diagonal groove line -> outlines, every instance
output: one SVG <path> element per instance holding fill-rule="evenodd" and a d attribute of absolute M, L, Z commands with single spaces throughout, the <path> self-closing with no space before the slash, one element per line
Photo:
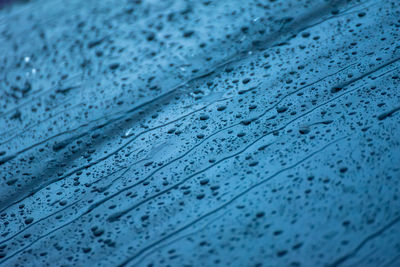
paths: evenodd
<path fill-rule="evenodd" d="M 232 158 L 241 153 L 258 141 L 268 135 L 281 130 L 285 128 L 292 123 L 297 120 L 305 116 L 310 113 L 316 109 L 329 103 L 347 94 L 359 89 L 359 87 L 345 92 L 311 109 L 305 113 L 293 119 L 286 124 L 263 135 L 255 141 L 249 145 L 245 147 L 242 151 L 231 156 L 226 157 L 221 160 L 202 170 L 185 178 L 184 181 L 186 181 L 198 174 L 207 170 L 213 167 L 224 160 Z M 76 218 L 77 219 L 90 212 L 95 208 L 101 205 L 107 201 L 136 186 L 142 183 L 148 179 L 158 171 L 185 156 L 192 150 L 200 145 L 204 141 L 202 141 L 184 154 L 158 169 L 143 179 L 134 184 L 130 186 L 126 187 L 110 196 L 94 204 L 83 214 Z M 160 192 L 154 195 L 149 198 L 142 200 L 139 204 L 143 204 L 152 199 L 160 195 L 169 191 L 184 182 L 181 181 L 167 189 Z M 140 205 L 137 204 L 127 210 L 117 213 L 113 217 L 109 218 L 112 221 L 118 219 L 132 209 L 136 208 Z M 213 134 L 215 134 L 222 131 L 222 129 Z M 233 127 L 234 126 L 228 126 Z"/>
<path fill-rule="evenodd" d="M 399 57 L 385 63 L 374 69 L 365 73 L 364 74 L 354 78 L 340 85 L 344 87 L 349 85 L 362 79 L 384 68 L 387 66 L 392 64 L 395 63 L 400 60 L 400 57 Z"/>
<path fill-rule="evenodd" d="M 77 130 L 88 126 L 93 123 L 97 122 L 103 119 L 104 118 L 110 117 L 118 115 L 122 113 L 126 113 L 123 115 L 119 116 L 110 119 L 99 125 L 107 125 L 115 122 L 124 118 L 130 112 L 119 111 L 114 113 L 108 114 L 106 114 L 100 117 L 86 122 L 80 125 L 73 129 L 61 132 L 54 135 L 48 138 L 44 141 L 39 142 L 38 144 L 41 144 L 62 135 L 73 132 Z M 33 127 L 39 125 L 47 120 L 52 118 L 53 117 L 61 114 L 70 109 L 75 108 L 78 106 L 82 105 L 84 103 L 80 103 L 68 109 L 66 109 L 57 113 L 51 117 L 50 117 L 45 120 L 40 121 L 34 125 L 33 125 L 28 128 L 21 129 L 24 130 L 28 130 Z M 6 144 L 6 143 L 11 141 L 11 138 L 1 143 L 0 145 Z M 15 136 L 17 136 L 23 134 L 23 132 L 20 133 Z M 35 145 L 29 148 L 30 149 L 38 145 Z M 97 126 L 93 126 L 94 128 L 98 128 L 98 124 Z M 23 149 L 24 152 L 28 150 L 24 149 Z M 1 133 L 4 134 L 6 133 Z"/>
<path fill-rule="evenodd" d="M 194 149 L 200 145 L 206 140 L 210 138 L 212 136 L 208 136 L 208 137 L 204 139 L 195 146 L 193 147 L 178 158 L 175 159 L 171 161 L 167 164 L 162 166 L 154 171 L 149 175 L 145 178 L 132 185 L 121 190 L 98 202 L 93 204 L 83 213 L 79 216 L 70 221 L 59 228 L 57 229 L 60 229 L 72 223 L 83 216 L 89 213 L 93 210 L 107 201 L 124 192 L 144 182 L 145 181 L 157 172 L 176 161 L 185 156 L 189 153 Z M 221 129 L 218 131 L 213 133 L 212 135 L 214 135 L 222 131 L 232 127 L 236 125 L 236 124 L 223 129 Z M 118 170 L 119 171 L 123 169 L 125 168 Z M 126 169 L 124 173 L 127 171 Z M 115 173 L 115 172 L 111 174 L 111 175 Z M 106 176 L 107 177 L 110 175 Z"/>
<path fill-rule="evenodd" d="M 78 200 L 76 201 L 49 215 L 38 220 L 14 234 L 10 237 L 5 239 L 5 240 L 0 241 L 0 245 L 14 238 L 27 230 L 36 224 L 41 223 L 39 222 L 43 221 L 68 208 L 75 205 L 81 201 L 82 200 Z M 126 173 L 129 169 L 130 167 L 124 167 L 122 168 L 117 170 L 111 173 L 100 178 L 101 179 L 103 179 L 113 175 L 124 169 L 129 168 L 122 173 L 119 177 L 113 180 L 113 182 L 118 179 L 122 177 L 122 175 Z M 138 163 L 139 162 L 136 162 L 132 164 L 131 167 L 134 165 Z M 101 180 L 98 180 L 92 183 L 93 184 Z"/>
<path fill-rule="evenodd" d="M 93 166 L 103 161 L 113 155 L 117 153 L 135 140 L 142 135 L 152 130 L 162 128 L 158 126 L 154 127 L 154 128 L 144 131 L 140 133 L 116 150 L 92 163 L 82 166 L 67 174 L 53 181 L 51 181 L 34 192 L 33 194 L 43 189 L 45 187 L 61 180 L 70 176 L 79 171 Z M 356 63 L 350 65 L 343 68 L 336 72 L 323 77 L 309 84 L 299 88 L 281 98 L 278 102 L 263 112 L 259 117 L 260 118 L 262 117 L 268 112 L 279 105 L 283 100 L 292 95 L 321 81 L 327 78 L 335 75 L 349 68 Z M 0 210 L 1 213 L 10 207 L 28 198 L 31 194 L 29 194 L 21 199 L 14 202 L 4 208 Z M 165 126 L 169 124 L 173 123 L 186 116 L 184 116 L 177 119 L 167 123 L 163 125 Z M 241 123 L 238 123 L 222 129 L 220 130 L 226 130 Z M 214 103 L 211 103 L 197 110 L 201 110 Z M 196 110 L 186 115 L 189 116 L 194 113 L 198 111 Z M 216 134 L 221 131 L 214 132 L 212 135 Z M 210 138 L 208 137 L 203 140 L 203 142 Z"/>
<path fill-rule="evenodd" d="M 50 140 L 62 135 L 67 132 L 72 132 L 75 130 L 68 130 L 68 131 L 60 133 L 44 140 L 27 147 L 11 155 L 7 156 L 1 160 L 0 161 L 0 165 L 1 165 L 15 158 L 21 154 L 47 142 L 50 141 Z M 66 140 L 69 140 L 78 139 L 86 135 L 86 133 L 82 133 L 69 139 Z"/>
<path fill-rule="evenodd" d="M 163 94 L 160 95 L 135 107 L 131 109 L 126 112 L 128 114 L 135 111 L 164 97 L 175 92 L 176 91 L 187 84 L 197 80 L 208 76 L 211 75 L 218 70 L 224 68 L 228 65 L 235 62 L 239 61 L 245 58 L 247 58 L 242 55 L 238 55 L 240 56 L 233 56 L 232 58 L 214 66 L 212 70 L 199 75 L 188 79 L 184 82 L 180 84 L 179 84 L 172 89 Z M 264 50 L 268 49 L 268 48 L 276 46 L 276 44 L 270 44 L 264 48 Z M 295 31 L 300 32 L 304 30 L 304 28 L 299 30 L 297 25 Z M 317 23 L 309 26 L 307 27 L 313 27 L 319 24 Z M 323 20 L 319 23 L 322 23 L 326 20 Z M 336 16 L 331 17 L 335 19 Z M 340 2 L 344 2 L 342 1 L 337 1 Z M 0 117 L 2 116 L 1 114 Z"/>
<path fill-rule="evenodd" d="M 57 228 L 56 228 L 49 232 L 44 235 L 41 236 L 29 244 L 22 248 L 18 250 L 9 256 L 3 259 L 0 263 L 1 264 L 2 264 L 12 258 L 18 254 L 22 252 L 36 243 L 42 239 L 48 236 L 64 227 L 64 226 L 68 224 L 65 224 L 61 226 Z"/>
<path fill-rule="evenodd" d="M 119 152 L 123 149 L 128 145 L 133 142 L 142 135 L 154 130 L 157 129 L 164 127 L 167 125 L 174 123 L 184 117 L 190 116 L 196 112 L 205 108 L 214 103 L 211 103 L 201 108 L 191 112 L 183 116 L 176 119 L 165 124 L 159 125 L 150 129 L 144 131 L 136 135 L 122 146 L 112 152 L 101 158 L 89 164 L 80 167 L 68 173 L 67 174 L 56 179 L 43 184 L 31 192 L 20 199 L 11 203 L 5 207 L 0 210 L 1 213 L 10 207 L 24 200 L 34 194 L 40 191 L 44 188 L 54 183 L 64 179 L 74 174 L 79 171 L 83 170 L 98 164 L 99 163 L 109 158 Z"/>
<path fill-rule="evenodd" d="M 104 175 L 100 177 L 94 181 L 90 183 L 88 183 L 90 186 L 95 184 L 103 180 L 108 178 L 108 177 L 112 176 L 117 173 L 127 168 L 127 166 L 123 166 L 125 167 L 120 167 L 120 168 L 116 170 Z"/>
<path fill-rule="evenodd" d="M 176 184 L 165 190 L 161 191 L 155 195 L 154 195 L 147 199 L 143 200 L 137 204 L 121 212 L 117 213 L 113 216 L 109 218 L 112 221 L 117 219 L 134 209 L 150 200 L 167 192 L 191 178 L 196 175 L 208 170 L 208 169 L 213 167 L 221 162 L 225 160 L 236 156 L 241 153 L 247 149 L 255 143 L 263 138 L 268 135 L 278 131 L 282 130 L 295 121 L 307 115 L 313 111 L 345 95 L 355 91 L 361 88 L 361 86 L 344 92 L 336 97 L 330 99 L 295 118 L 291 120 L 286 124 L 274 130 L 269 132 L 257 139 L 238 153 L 235 153 L 234 155 L 226 157 L 218 161 L 204 169 L 193 174 L 186 178 L 182 181 Z M 353 81 L 345 84 L 347 86 L 358 80 L 363 79 L 358 77 L 351 80 Z M 382 68 L 382 66 L 373 71 L 371 71 L 366 74 L 360 76 L 364 77 Z M 149 176 L 134 185 L 130 186 L 129 189 L 146 180 L 151 176 Z M 390 64 L 388 62 L 385 66 L 389 65 L 395 62 L 400 59 L 399 57 L 398 59 L 392 60 Z M 270 110 L 280 103 L 280 101 L 269 109 Z M 265 111 L 260 117 L 264 116 L 266 113 Z M 191 149 L 192 151 L 196 146 Z M 126 190 L 122 189 L 121 192 Z M 119 195 L 119 192 L 115 193 Z M 284 98 L 288 97 L 286 95 Z M 290 93 L 294 94 L 295 92 Z"/>
<path fill-rule="evenodd" d="M 86 211 L 79 216 L 74 219 L 63 226 L 63 227 L 68 225 L 76 220 L 89 213 L 94 209 L 103 204 L 109 200 L 122 193 L 142 183 L 148 179 L 157 172 L 176 161 L 184 157 L 194 149 L 201 145 L 205 141 L 218 133 L 222 131 L 233 127 L 239 124 L 239 123 L 232 125 L 219 130 L 206 138 L 188 151 L 179 157 L 171 161 L 167 164 L 159 168 L 143 179 L 132 185 L 123 189 L 104 199 L 90 206 L 87 211 Z M 261 115 L 260 118 L 265 115 L 268 111 L 272 109 L 282 102 L 284 98 L 301 90 L 310 86 L 311 86 L 327 77 L 331 76 L 340 72 L 341 71 L 346 69 L 353 65 L 353 64 L 346 67 L 341 70 L 318 80 L 308 85 L 302 87 L 286 95 L 279 101 Z M 311 110 L 312 111 L 317 108 L 328 103 L 341 96 L 357 89 L 357 88 L 346 92 L 329 101 L 318 106 Z M 283 126 L 283 128 L 294 121 L 307 114 L 304 114 L 296 118 L 292 121 L 290 121 L 287 125 Z M 269 134 L 281 130 L 282 127 L 268 133 Z M 209 166 L 210 169 L 213 166 Z"/>
<path fill-rule="evenodd" d="M 91 205 L 86 211 L 77 217 L 66 223 L 56 228 L 44 235 L 40 237 L 31 243 L 12 254 L 9 258 L 8 256 L 7 259 L 14 256 L 28 248 L 35 243 L 40 240 L 61 229 L 71 224 L 80 218 L 89 213 L 96 208 L 109 200 L 122 193 L 142 183 L 144 180 L 149 178 L 152 174 L 138 182 L 133 185 L 126 187 L 110 196 L 96 203 Z M 259 140 L 272 133 L 281 130 L 294 121 L 310 113 L 316 109 L 333 101 L 338 98 L 342 96 L 358 89 L 357 87 L 353 89 L 345 92 L 317 106 L 305 113 L 297 117 L 290 121 L 285 125 L 268 133 L 265 135 L 263 135 L 254 142 L 246 147 L 249 147 Z M 117 218 L 119 218 L 124 214 L 117 214 Z M 144 203 L 150 199 L 146 199 L 141 202 Z M 158 169 L 159 171 L 165 165 Z M 194 176 L 192 174 L 189 179 Z M 150 198 L 154 198 L 154 194 L 153 196 Z M 171 186 L 168 190 L 172 188 Z M 206 169 L 210 168 L 210 166 L 207 168 Z M 218 163 L 220 162 L 222 161 L 218 161 Z M 165 192 L 165 190 L 161 192 Z M 187 179 L 189 178 L 184 178 Z"/>
<path fill-rule="evenodd" d="M 217 221 L 226 215 L 229 211 L 230 210 L 228 210 L 224 212 L 224 213 L 217 217 L 212 219 L 204 224 L 203 226 L 196 230 L 192 232 L 185 235 L 179 237 L 167 243 L 157 247 L 150 251 L 139 260 L 136 264 L 139 264 L 146 258 L 150 255 L 154 253 L 155 251 L 160 250 L 178 241 L 191 236 L 195 235 L 199 233 L 205 229 L 209 226 Z"/>
<path fill-rule="evenodd" d="M 178 159 L 176 159 L 156 170 L 148 176 L 135 184 L 123 189 L 104 199 L 90 206 L 87 211 L 86 211 L 76 218 L 54 230 L 58 230 L 72 223 L 78 219 L 89 213 L 93 210 L 107 201 L 124 192 L 140 184 L 144 181 L 151 177 L 154 173 L 160 170 Z M 359 89 L 361 87 L 358 87 L 351 90 L 345 92 L 317 106 L 305 113 L 294 119 L 287 124 L 271 132 L 272 133 L 281 130 L 294 121 L 310 113 L 314 110 L 333 101 L 338 98 L 344 95 Z M 183 155 L 184 156 L 188 154 L 192 150 L 199 145 L 203 142 L 201 142 L 198 144 Z M 234 124 L 224 129 L 217 131 L 214 135 L 219 132 L 220 132 L 238 124 Z M 303 89 L 310 86 L 314 84 L 314 83 L 311 84 L 302 88 Z M 118 218 L 124 214 L 117 215 Z M 210 137 L 210 136 L 203 140 L 204 141 Z M 275 106 L 281 102 L 280 100 Z M 209 166 L 210 168 L 214 166 Z M 291 94 L 296 93 L 292 92 Z M 288 96 L 286 95 L 284 98 Z M 266 113 L 265 111 L 263 115 Z M 295 90 L 298 91 L 300 90 Z M 271 109 L 274 107 L 270 108 Z M 54 232 L 56 231 L 51 231 Z"/>
<path fill-rule="evenodd" d="M 142 249 L 132 257 L 127 260 L 124 264 L 118 266 L 123 266 L 144 252 L 160 243 L 164 241 L 168 238 L 188 228 L 196 223 L 222 209 L 227 206 L 234 201 L 260 185 L 272 179 L 281 173 L 295 167 L 326 148 L 334 143 L 335 143 L 347 137 L 346 136 L 335 140 L 329 143 L 320 149 L 312 153 L 303 159 L 299 161 L 292 165 L 280 170 L 274 174 L 250 187 L 221 206 L 214 210 L 202 216 L 194 221 L 166 236 L 160 240 Z M 68 225 L 75 221 L 75 219 L 68 222 L 39 237 L 35 240 L 29 244 L 18 250 L 9 256 L 3 259 L 0 263 L 1 265 L 18 254 L 24 251 L 42 239 L 50 235 Z"/>
<path fill-rule="evenodd" d="M 204 169 L 193 174 L 174 185 L 146 199 L 145 199 L 129 208 L 110 216 L 107 220 L 112 221 L 117 220 L 132 210 L 149 201 L 161 195 L 170 191 L 174 188 L 182 184 L 191 178 L 205 171 L 226 160 L 236 156 L 243 152 L 255 143 L 263 138 L 268 135 L 281 130 L 285 128 L 290 124 L 299 119 L 307 115 L 316 109 L 329 103 L 343 96 L 359 89 L 361 87 L 356 87 L 341 94 L 311 109 L 305 113 L 293 119 L 286 124 L 277 129 L 274 130 L 264 135 L 257 139 L 249 145 L 242 150 L 230 156 L 224 158 L 218 161 Z M 351 80 L 354 82 L 349 82 L 344 85 L 347 86 L 356 81 L 363 79 L 358 77 Z M 360 76 L 364 77 L 382 68 L 382 66 L 373 71 L 372 71 Z M 390 64 L 395 62 L 400 59 L 392 60 Z M 388 62 L 385 66 L 389 65 Z M 119 192 L 115 193 L 119 195 Z M 125 191 L 124 189 L 120 191 Z M 262 116 L 266 113 L 265 112 Z"/>
<path fill-rule="evenodd" d="M 78 217 L 78 218 L 88 213 L 97 207 L 109 200 L 117 196 L 126 191 L 131 189 L 147 180 L 155 174 L 164 168 L 184 157 L 207 140 L 219 133 L 233 127 L 241 123 L 237 123 L 221 129 L 215 132 L 200 142 L 183 154 L 177 158 L 176 158 L 168 163 L 157 169 L 141 180 L 130 186 L 126 187 L 119 191 L 102 200 L 97 203 L 93 204 L 85 213 Z M 359 89 L 358 87 L 353 89 L 345 92 L 317 106 L 305 113 L 293 119 L 286 124 L 263 135 L 250 145 L 247 147 L 249 147 L 256 142 L 266 136 L 275 132 L 283 129 L 293 122 L 301 118 L 310 113 L 316 109 L 329 103 L 344 95 Z M 221 161 L 219 161 L 206 168 L 205 170 L 214 166 Z M 281 102 L 278 102 L 272 107 L 267 110 L 270 110 L 272 109 Z M 265 111 L 261 116 L 265 115 L 266 113 Z M 166 190 L 162 191 L 163 192 Z"/>
<path fill-rule="evenodd" d="M 31 104 L 33 100 L 37 99 L 55 90 L 52 90 L 56 88 L 59 86 L 52 86 L 50 88 L 40 92 L 40 91 L 35 94 L 31 96 L 31 98 L 20 104 L 0 114 L 0 119 L 1 119 L 6 116 L 29 104 Z M 70 79 L 66 80 L 68 81 L 79 76 L 79 74 L 78 72 L 73 74 Z M 65 102 L 66 99 L 62 99 L 65 100 L 61 102 Z M 69 99 L 71 98 L 66 98 Z"/>
<path fill-rule="evenodd" d="M 345 16 L 359 12 L 362 10 L 370 8 L 370 7 L 375 5 L 378 3 L 372 3 L 372 4 L 368 6 L 362 7 L 360 9 L 354 10 L 352 10 L 363 5 L 369 2 L 370 2 L 370 0 L 363 3 L 360 3 L 350 7 L 342 11 L 340 14 L 328 17 L 319 21 L 314 23 L 315 24 L 308 25 L 300 30 L 299 32 L 301 32 L 309 29 L 324 23 L 325 22 L 329 21 L 329 20 Z"/>
<path fill-rule="evenodd" d="M 79 202 L 79 200 L 67 205 L 61 209 L 58 210 L 32 223 L 26 227 L 22 229 L 16 233 L 9 237 L 4 240 L 0 241 L 0 245 L 14 238 L 25 231 L 37 224 L 38 224 L 43 221 L 69 208 Z"/>
<path fill-rule="evenodd" d="M 153 175 L 157 172 L 176 161 L 182 158 L 186 155 L 196 147 L 198 147 L 203 142 L 207 139 L 211 137 L 212 136 L 210 136 L 206 138 L 201 142 L 194 147 L 192 148 L 183 155 L 180 157 L 173 160 L 167 164 L 162 166 L 154 171 L 149 175 L 145 178 L 130 186 L 125 188 L 110 196 L 98 202 L 91 205 L 84 213 L 65 224 L 61 227 L 59 229 L 68 225 L 72 223 L 83 216 L 89 213 L 93 210 L 107 201 L 124 192 L 142 183 Z M 107 177 L 127 167 L 124 167 L 115 172 L 111 173 L 112 174 L 105 176 Z M 227 129 L 228 128 L 223 128 L 225 129 L 222 129 L 217 132 L 213 133 L 213 135 L 217 134 L 217 133 Z M 126 173 L 127 169 L 123 172 Z M 122 177 L 121 175 L 118 179 Z M 234 126 L 229 126 L 232 127 Z"/>
<path fill-rule="evenodd" d="M 148 100 L 126 111 L 121 111 L 112 113 L 105 116 L 112 116 L 123 113 L 125 115 L 129 114 L 145 107 L 176 92 L 181 88 L 186 86 L 188 84 L 204 78 L 209 76 L 216 72 L 217 70 L 225 68 L 228 65 L 239 60 L 243 59 L 240 55 L 231 59 L 229 59 L 219 64 L 215 64 L 211 70 L 198 75 L 187 79 L 183 82 L 173 86 L 171 90 L 168 90 L 164 93 Z M 32 100 L 37 98 L 48 92 L 49 92 L 56 87 L 52 87 L 38 95 L 28 101 L 23 103 L 23 105 L 18 106 L 10 110 L 0 114 L 0 118 L 1 118 L 14 111 L 20 108 L 24 105 L 31 103 Z M 117 117 L 118 120 L 125 116 Z M 78 77 L 77 73 L 74 77 Z M 99 118 L 100 119 L 103 117 Z"/>
<path fill-rule="evenodd" d="M 192 178 L 212 168 L 225 161 L 235 157 L 241 154 L 242 153 L 269 134 L 273 133 L 271 132 L 266 135 L 263 135 L 259 138 L 258 138 L 253 142 L 246 146 L 242 149 L 231 155 L 225 157 L 219 160 L 207 167 L 188 176 L 177 183 L 164 190 L 161 191 L 149 197 L 122 211 L 113 214 L 109 216 L 107 220 L 110 222 L 113 222 L 119 219 L 134 209 L 135 209 L 144 204 L 158 197 L 167 193 L 183 184 Z"/>
<path fill-rule="evenodd" d="M 216 65 L 213 70 L 204 73 L 194 77 L 190 78 L 183 82 L 177 85 L 170 90 L 158 96 L 144 102 L 126 111 L 121 111 L 105 115 L 111 117 L 122 113 L 123 115 L 116 117 L 104 123 L 108 124 L 124 119 L 128 115 L 132 113 L 164 98 L 176 92 L 181 88 L 197 80 L 202 79 L 208 76 L 213 74 L 217 70 L 223 68 L 228 65 L 235 61 L 240 59 L 233 60 L 229 60 L 220 64 Z M 23 149 L 15 154 L 10 156 L 10 157 L 7 161 L 14 158 L 18 155 L 29 150 L 54 138 L 87 126 L 91 123 L 102 119 L 103 117 L 94 120 L 83 124 L 74 129 L 59 133 L 40 142 L 27 148 Z M 210 103 L 202 108 L 205 108 L 210 105 L 214 103 Z M 4 114 L 0 114 L 0 119 L 4 115 L 7 113 L 2 113 Z M 30 104 L 29 100 L 26 104 Z M 0 162 L 0 165 L 4 163 Z"/>
<path fill-rule="evenodd" d="M 229 64 L 240 60 L 244 57 L 243 56 L 239 56 L 231 59 L 218 65 L 215 66 L 213 70 L 200 75 L 190 79 L 177 86 L 171 90 L 159 96 L 141 104 L 130 110 L 127 112 L 131 112 L 141 108 L 170 94 L 174 92 L 189 82 L 193 81 L 197 79 L 200 79 L 212 74 L 213 73 L 217 70 L 225 67 Z M 9 205 L 1 209 L 0 213 L 1 212 L 7 209 L 11 206 L 16 204 L 25 199 L 31 195 L 36 193 L 36 192 L 53 183 L 58 181 L 62 178 L 63 179 L 75 173 L 70 173 L 65 176 L 59 178 L 54 181 L 50 181 L 40 188 L 35 190 L 29 194 L 24 196 L 22 199 L 15 201 Z M 100 159 L 97 161 L 92 163 L 85 166 L 83 166 L 76 170 L 74 171 L 76 172 L 83 169 L 88 168 L 104 160 L 105 159 Z M 118 150 L 113 153 L 108 155 L 110 156 L 114 154 L 119 152 L 121 150 Z M 302 29 L 298 29 L 299 32 Z M 268 48 L 268 47 L 264 49 L 264 50 Z M 343 1 L 338 1 L 341 2 Z"/>
<path fill-rule="evenodd" d="M 124 169 L 126 169 L 121 175 L 112 181 L 113 184 L 116 180 L 117 180 L 123 177 L 123 175 L 127 173 L 132 166 L 144 160 L 144 159 L 132 163 L 130 166 L 126 166 L 119 169 L 109 174 L 102 177 L 101 180 L 110 176 Z M 144 179 L 138 182 L 124 191 L 128 190 L 140 184 L 159 171 L 165 167 L 169 165 L 179 159 L 174 159 L 174 160 L 156 170 L 150 175 Z M 84 213 L 80 216 L 74 219 L 73 221 L 74 221 L 86 214 L 92 211 L 94 208 L 99 206 L 99 203 L 95 203 Z M 114 197 L 114 195 L 110 196 L 103 200 L 100 201 L 101 204 L 105 202 Z M 197 147 L 207 139 L 211 137 L 211 136 L 208 137 L 204 139 L 202 139 L 204 140 L 195 146 Z M 218 132 L 220 132 L 236 125 L 235 123 L 235 125 L 219 130 Z M 194 149 L 194 147 L 187 152 L 181 157 L 183 157 L 188 154 L 188 153 Z M 96 181 L 91 184 L 94 184 L 100 181 L 100 179 Z M 26 230 L 28 227 L 27 228 L 15 235 L 17 235 Z M 0 244 L 4 242 L 8 241 L 8 239 L 0 242 Z M 111 185 L 108 185 L 106 188 L 108 189 Z M 216 131 L 213 135 L 217 134 L 218 133 Z M 122 193 L 121 190 L 118 194 Z M 137 135 L 136 138 L 138 137 Z"/>
<path fill-rule="evenodd" d="M 101 189 L 101 192 L 103 192 L 109 189 L 116 181 L 120 179 L 129 171 L 130 171 L 133 166 L 142 162 L 148 159 L 144 158 L 133 163 L 128 166 L 125 167 L 123 167 L 127 169 L 120 175 L 116 178 L 111 181 L 112 182 L 107 185 L 108 186 L 104 186 L 98 189 Z"/>
<path fill-rule="evenodd" d="M 5 163 L 13 159 L 21 154 L 26 152 L 38 146 L 48 142 L 60 136 L 62 136 L 69 133 L 72 133 L 82 128 L 89 126 L 90 123 L 85 123 L 73 129 L 68 130 L 58 133 L 47 138 L 34 144 L 24 148 L 18 151 L 11 155 L 5 157 L 1 159 L 0 164 L 0 165 Z M 88 132 L 84 132 L 80 134 L 75 136 L 70 137 L 69 139 L 77 139 L 86 135 L 87 133 Z M 112 121 L 114 120 L 110 120 L 105 122 L 105 124 L 114 122 Z M 97 127 L 92 127 L 91 130 L 95 129 Z M 3 145 L 4 143 L 0 144 Z M 8 142 L 8 141 L 9 140 L 5 141 Z"/>
<path fill-rule="evenodd" d="M 282 173 L 294 168 L 321 152 L 330 146 L 348 137 L 349 136 L 345 136 L 330 142 L 321 148 L 313 152 L 304 158 L 297 162 L 291 165 L 276 172 L 270 176 L 251 186 L 215 209 L 212 210 L 202 215 L 198 218 L 189 223 L 182 227 L 170 233 L 164 237 L 141 249 L 139 251 L 119 265 L 117 266 L 124 266 L 130 262 L 138 257 L 145 252 L 163 242 L 173 236 L 187 229 L 206 218 L 225 208 L 235 201 L 253 190 L 263 184 L 273 179 Z"/>
<path fill-rule="evenodd" d="M 91 121 L 87 122 L 80 125 L 73 129 L 68 130 L 58 133 L 32 145 L 28 147 L 24 148 L 19 151 L 16 152 L 12 155 L 8 156 L 10 159 L 4 160 L 4 157 L 3 160 L 0 164 L 3 164 L 8 161 L 27 151 L 28 151 L 40 145 L 48 142 L 57 137 L 70 133 L 72 133 L 80 129 L 88 126 L 92 123 L 100 120 L 104 118 L 102 117 Z M 82 137 L 94 130 L 116 122 L 124 118 L 124 116 L 120 116 L 108 120 L 100 124 L 101 125 L 94 126 L 87 131 L 75 136 L 70 137 L 69 139 L 77 139 Z M 4 143 L 0 144 L 3 145 Z"/>
<path fill-rule="evenodd" d="M 400 216 L 398 216 L 394 218 L 394 219 L 384 226 L 377 231 L 371 234 L 364 239 L 363 239 L 361 243 L 348 253 L 336 260 L 331 264 L 327 265 L 330 267 L 336 267 L 342 264 L 349 259 L 355 256 L 359 250 L 360 250 L 370 241 L 382 234 L 389 229 L 395 225 L 400 222 Z"/>
<path fill-rule="evenodd" d="M 8 139 L 1 142 L 0 145 L 3 145 L 8 143 L 12 141 L 14 138 L 19 137 L 24 134 L 28 131 L 35 127 L 39 126 L 39 125 L 48 121 L 52 119 L 57 117 L 57 116 L 69 111 L 70 111 L 78 107 L 83 105 L 83 103 L 80 103 L 72 106 L 71 106 L 53 114 L 46 118 L 31 125 L 24 125 L 26 126 L 21 129 L 17 129 L 21 132 L 18 132 L 11 137 L 8 138 Z M 10 129 L 5 131 L 5 132 L 0 133 L 0 136 L 8 135 L 11 131 L 12 132 L 15 128 L 10 130 Z"/>
<path fill-rule="evenodd" d="M 243 54 L 238 56 L 233 56 L 232 58 L 225 61 L 219 64 L 216 64 L 211 71 L 207 71 L 199 75 L 188 79 L 184 82 L 176 86 L 171 90 L 167 91 L 167 92 L 141 104 L 133 109 L 140 108 L 161 98 L 169 94 L 175 92 L 179 88 L 191 82 L 205 77 L 210 75 L 219 69 L 223 68 L 232 63 L 244 59 Z M 301 28 L 296 25 L 294 30 L 292 29 L 290 30 L 296 33 L 300 32 L 307 28 L 311 28 L 317 25 L 326 21 L 326 17 L 325 19 L 310 25 L 305 26 Z M 268 44 L 263 50 L 276 46 L 276 44 Z M 2 114 L 0 114 L 0 118 L 7 114 L 13 110 L 10 110 Z M 344 3 L 345 1 L 338 0 L 337 3 Z M 299 24 L 303 24 L 307 22 L 307 18 L 306 20 Z M 331 19 L 339 16 L 335 16 L 328 18 Z M 244 49 L 244 51 L 250 50 L 250 48 Z M 13 109 L 14 111 L 20 107 L 17 107 Z M 274 35 L 273 31 L 270 35 Z M 271 39 L 278 39 L 276 37 Z M 46 91 L 42 93 L 44 93 L 51 90 Z M 128 111 L 129 113 L 132 109 Z"/>
<path fill-rule="evenodd" d="M 292 123 L 299 119 L 304 117 L 312 112 L 317 109 L 341 97 L 354 91 L 359 89 L 361 87 L 358 87 L 351 90 L 346 91 L 343 93 L 322 103 L 322 104 L 318 105 L 304 113 L 291 120 L 284 125 L 267 133 L 256 139 L 243 149 L 236 153 L 230 156 L 225 157 L 204 169 L 197 172 L 193 174 L 174 185 L 148 198 L 143 200 L 137 204 L 123 211 L 110 216 L 108 219 L 112 221 L 117 219 L 124 215 L 130 211 L 147 202 L 171 190 L 175 187 L 180 185 L 188 180 L 193 177 L 209 169 L 226 160 L 236 156 L 243 152 L 260 140 L 269 135 L 282 130 Z"/>
<path fill-rule="evenodd" d="M 36 224 L 51 217 L 68 208 L 75 205 L 81 201 L 82 200 L 78 200 L 73 203 L 68 205 L 57 211 L 49 215 L 38 220 L 21 230 L 14 234 L 9 238 L 7 238 L 4 240 L 0 241 L 0 245 L 19 235 L 27 230 Z M 98 182 L 115 174 L 127 168 L 130 168 L 127 166 L 119 169 L 101 177 L 97 180 L 91 183 L 90 185 L 96 184 Z M 119 177 L 113 180 L 113 182 L 118 179 L 122 177 L 122 175 L 119 176 Z M 132 164 L 132 166 L 137 163 L 139 162 L 136 162 Z M 126 173 L 128 171 L 126 170 L 122 173 Z"/>

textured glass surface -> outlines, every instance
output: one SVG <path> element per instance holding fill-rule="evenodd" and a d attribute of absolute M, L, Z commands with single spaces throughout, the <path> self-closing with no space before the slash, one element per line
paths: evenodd
<path fill-rule="evenodd" d="M 0 1 L 0 266 L 373 266 L 400 266 L 400 2 L 396 0 L 349 0 L 345 1 L 285 0 L 117 0 L 32 0 L 34 1 Z"/>

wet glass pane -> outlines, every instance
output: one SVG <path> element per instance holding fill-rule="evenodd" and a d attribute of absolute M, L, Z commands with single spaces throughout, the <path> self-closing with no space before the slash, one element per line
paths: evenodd
<path fill-rule="evenodd" d="M 400 266 L 400 78 L 400 4 L 398 0 L 349 0 L 345 1 L 281 0 L 140 0 L 68 1 L 54 0 L 7 1 L 0 3 L 0 266 Z"/>

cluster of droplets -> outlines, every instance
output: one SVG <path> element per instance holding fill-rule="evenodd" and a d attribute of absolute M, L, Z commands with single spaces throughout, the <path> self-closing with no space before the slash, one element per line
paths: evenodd
<path fill-rule="evenodd" d="M 5 51 L 15 56 L 3 59 L 0 68 L 5 74 L 0 85 L 6 89 L 1 98 L 0 169 L 2 176 L 0 191 L 0 264 L 25 265 L 34 260 L 38 265 L 57 261 L 61 264 L 99 264 L 188 265 L 280 265 L 291 266 L 354 263 L 364 258 L 365 264 L 380 263 L 398 252 L 399 242 L 393 237 L 400 226 L 398 196 L 399 124 L 399 46 L 395 43 L 399 36 L 399 9 L 393 1 L 372 4 L 354 1 L 342 5 L 316 4 L 311 1 L 270 1 L 263 5 L 257 2 L 167 1 L 156 4 L 152 1 L 131 1 L 123 8 L 108 0 L 95 7 L 88 4 L 78 11 L 79 2 L 67 3 L 67 13 L 54 21 L 60 10 L 56 8 L 47 15 L 51 21 L 45 24 L 34 4 L 29 2 L 31 15 L 9 13 L 18 26 L 31 22 L 34 28 L 25 26 L 12 33 L 3 26 L 1 38 L 5 41 Z M 388 248 L 381 256 L 364 257 L 383 244 Z M 32 38 L 33 48 L 21 44 L 25 38 Z"/>

